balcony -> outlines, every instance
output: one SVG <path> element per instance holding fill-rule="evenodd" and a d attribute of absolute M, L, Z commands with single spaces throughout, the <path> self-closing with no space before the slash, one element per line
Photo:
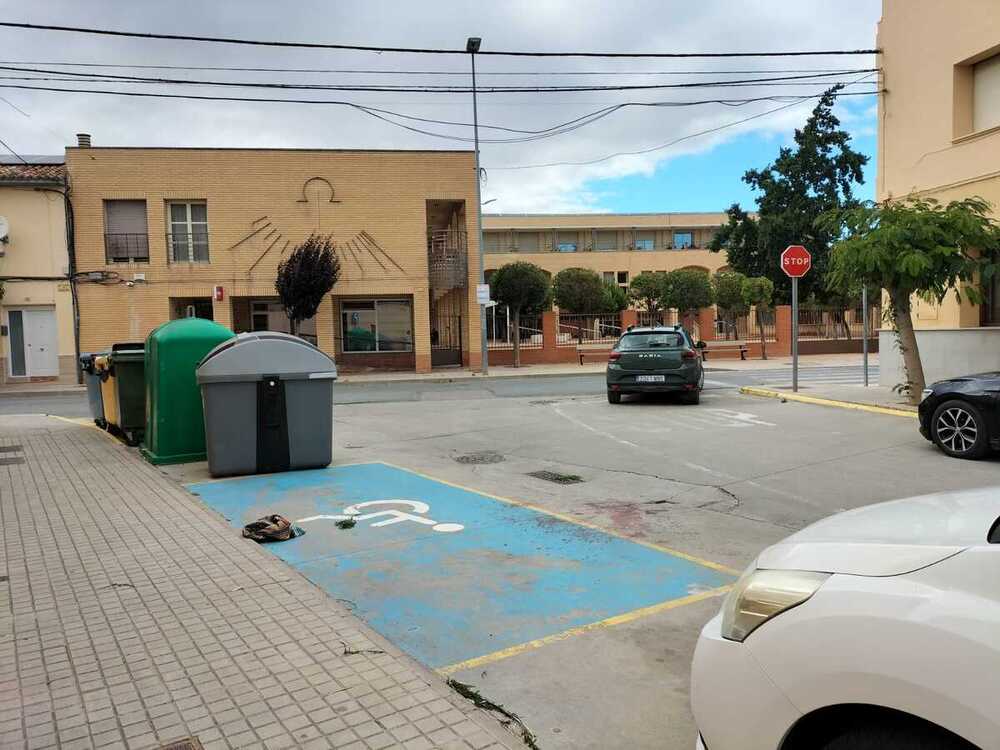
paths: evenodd
<path fill-rule="evenodd" d="M 167 233 L 166 239 L 170 261 L 176 263 L 209 263 L 209 257 L 208 232 L 197 232 L 195 233 Z"/>
<path fill-rule="evenodd" d="M 149 262 L 149 239 L 147 233 L 106 233 L 104 236 L 106 256 L 108 263 Z"/>
<path fill-rule="evenodd" d="M 428 264 L 429 284 L 432 289 L 443 290 L 466 287 L 468 274 L 467 253 L 467 232 L 463 230 L 442 229 L 428 232 Z"/>

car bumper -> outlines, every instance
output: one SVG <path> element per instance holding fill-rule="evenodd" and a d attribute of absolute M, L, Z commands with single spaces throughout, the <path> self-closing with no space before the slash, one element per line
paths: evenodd
<path fill-rule="evenodd" d="M 721 614 L 717 616 L 703 628 L 697 644 L 692 668 L 691 695 L 692 709 L 700 735 L 696 747 L 711 750 L 777 750 L 788 732 L 801 715 L 775 686 L 743 644 L 724 639 L 721 635 Z"/>
<path fill-rule="evenodd" d="M 687 391 L 691 390 L 697 387 L 701 380 L 703 374 L 696 368 L 684 368 L 672 372 L 609 370 L 606 379 L 607 389 L 627 393 L 645 393 Z M 645 375 L 661 375 L 665 378 L 663 382 L 653 383 L 636 382 L 636 378 Z"/>
<path fill-rule="evenodd" d="M 624 394 L 647 393 L 686 392 L 695 390 L 697 386 L 696 383 L 644 383 L 640 384 L 630 383 L 608 383 L 608 390 L 619 392 Z"/>

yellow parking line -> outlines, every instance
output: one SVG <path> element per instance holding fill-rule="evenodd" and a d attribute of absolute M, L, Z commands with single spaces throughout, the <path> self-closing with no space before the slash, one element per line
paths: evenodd
<path fill-rule="evenodd" d="M 443 667 L 436 670 L 439 674 L 447 676 L 463 670 L 475 668 L 492 663 L 585 633 L 626 623 L 645 617 L 722 595 L 729 591 L 732 586 L 724 586 L 638 609 L 585 625 L 576 627 L 554 634 L 513 646 L 488 654 Z"/>
<path fill-rule="evenodd" d="M 740 393 L 761 397 L 783 399 L 816 405 L 828 406 L 894 416 L 918 418 L 917 412 L 905 409 L 878 406 L 860 403 L 822 398 L 804 395 L 792 392 L 779 391 L 749 386 L 740 387 Z"/>
<path fill-rule="evenodd" d="M 565 514 L 553 511 L 534 504 L 497 495 L 445 480 L 402 466 L 383 461 L 375 461 L 367 463 L 380 464 L 408 472 L 426 479 L 512 505 L 532 510 L 566 522 L 590 529 L 652 549 L 718 571 L 736 576 L 742 574 L 739 570 L 662 545 L 637 539 Z"/>

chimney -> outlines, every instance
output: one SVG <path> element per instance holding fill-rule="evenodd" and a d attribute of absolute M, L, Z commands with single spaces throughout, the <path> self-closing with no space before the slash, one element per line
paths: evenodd
<path fill-rule="evenodd" d="M 77 133 L 78 148 L 87 148 L 91 147 L 91 135 L 88 133 Z"/>

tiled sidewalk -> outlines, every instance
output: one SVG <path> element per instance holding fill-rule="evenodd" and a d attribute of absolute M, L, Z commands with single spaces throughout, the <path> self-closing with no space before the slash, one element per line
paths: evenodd
<path fill-rule="evenodd" d="M 478 710 L 367 627 L 350 610 L 350 603 L 331 599 L 267 551 L 235 534 L 225 521 L 128 450 L 94 429 L 44 417 L 0 417 L 0 748 L 152 748 L 193 736 L 206 748 L 337 748 L 342 750 L 524 747 L 489 715 Z"/>

